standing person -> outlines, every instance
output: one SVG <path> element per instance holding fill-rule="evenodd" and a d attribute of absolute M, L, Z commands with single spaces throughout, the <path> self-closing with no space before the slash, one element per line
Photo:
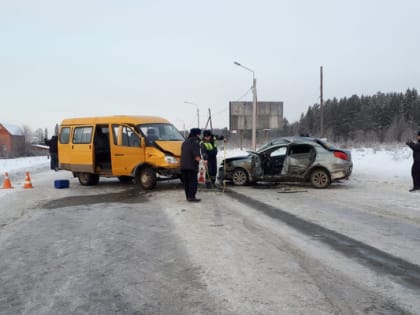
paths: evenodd
<path fill-rule="evenodd" d="M 200 140 L 201 130 L 198 128 L 191 129 L 188 137 L 183 143 L 181 149 L 181 169 L 183 182 L 187 201 L 194 202 L 199 202 L 200 200 L 196 196 L 198 185 L 198 179 L 197 177 L 199 169 L 199 163 L 201 159 L 200 144 Z"/>
<path fill-rule="evenodd" d="M 207 161 L 206 182 L 206 187 L 209 188 L 214 187 L 216 179 L 217 171 L 217 152 L 218 152 L 215 140 L 215 138 L 210 130 L 203 130 L 203 139 L 201 143 L 203 155 L 203 159 Z"/>
<path fill-rule="evenodd" d="M 46 137 L 44 140 L 45 144 L 49 146 L 50 162 L 50 168 L 56 171 L 58 171 L 58 137 L 56 136 L 52 136 L 52 137 L 49 141 Z"/>
<path fill-rule="evenodd" d="M 411 171 L 411 173 L 413 181 L 413 188 L 408 191 L 413 192 L 417 190 L 420 190 L 420 130 L 417 134 L 417 143 L 414 143 L 412 140 L 405 143 L 412 149 L 413 153 L 413 163 Z"/>

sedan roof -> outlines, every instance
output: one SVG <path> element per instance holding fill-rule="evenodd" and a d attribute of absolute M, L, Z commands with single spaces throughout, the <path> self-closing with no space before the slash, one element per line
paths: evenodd
<path fill-rule="evenodd" d="M 291 143 L 304 144 L 313 144 L 315 143 L 320 145 L 326 149 L 329 150 L 335 150 L 334 146 L 326 142 L 326 139 L 322 139 L 313 137 L 295 136 L 288 136 L 290 137 L 285 137 L 273 138 L 258 149 L 257 152 L 260 152 L 272 146 L 277 145 L 287 145 Z"/>

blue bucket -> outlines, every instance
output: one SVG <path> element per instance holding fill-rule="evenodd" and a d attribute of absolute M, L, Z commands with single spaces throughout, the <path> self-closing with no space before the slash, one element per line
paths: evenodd
<path fill-rule="evenodd" d="M 54 182 L 54 186 L 56 189 L 69 188 L 69 180 L 55 180 Z"/>

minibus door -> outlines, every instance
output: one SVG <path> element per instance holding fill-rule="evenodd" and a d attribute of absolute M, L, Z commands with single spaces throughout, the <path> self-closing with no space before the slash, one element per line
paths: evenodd
<path fill-rule="evenodd" d="M 133 127 L 127 125 L 113 124 L 112 127 L 112 135 L 113 139 L 111 147 L 112 173 L 116 176 L 128 176 L 135 175 L 131 172 L 140 164 L 143 164 L 145 160 L 145 150 L 144 139 L 137 133 Z"/>
<path fill-rule="evenodd" d="M 70 136 L 71 136 L 71 127 L 69 126 L 62 126 L 59 133 L 58 142 L 58 151 L 59 167 L 62 169 L 69 170 L 71 169 L 72 159 L 72 151 L 71 147 L 72 147 Z"/>
<path fill-rule="evenodd" d="M 78 126 L 74 128 L 73 135 L 73 139 L 70 143 L 71 147 L 70 154 L 69 153 L 70 158 L 68 161 L 71 166 L 71 170 L 74 172 L 90 173 L 94 173 L 94 167 L 92 143 L 93 130 L 93 126 Z M 66 158 L 63 156 L 62 161 Z"/>

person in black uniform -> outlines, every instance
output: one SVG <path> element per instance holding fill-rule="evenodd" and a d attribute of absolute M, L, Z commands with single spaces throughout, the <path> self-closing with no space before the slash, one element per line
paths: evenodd
<path fill-rule="evenodd" d="M 413 153 L 413 163 L 411 171 L 411 173 L 413 181 L 413 188 L 408 191 L 413 192 L 419 190 L 420 190 L 420 130 L 417 134 L 417 143 L 414 143 L 412 140 L 405 143 L 412 149 Z"/>
<path fill-rule="evenodd" d="M 182 178 L 183 182 L 187 201 L 194 202 L 199 202 L 200 200 L 196 196 L 198 185 L 198 177 L 199 163 L 201 159 L 200 144 L 200 140 L 201 130 L 198 128 L 191 129 L 188 137 L 183 143 L 181 149 L 181 168 Z"/>
<path fill-rule="evenodd" d="M 50 162 L 50 168 L 56 171 L 58 171 L 58 137 L 56 136 L 52 136 L 52 137 L 49 141 L 46 137 L 44 140 L 44 143 L 49 146 Z"/>
<path fill-rule="evenodd" d="M 203 130 L 203 138 L 201 143 L 202 147 L 203 159 L 207 161 L 206 184 L 206 188 L 211 188 L 215 186 L 216 177 L 217 173 L 217 154 L 218 152 L 215 140 L 215 137 L 210 130 Z"/>

